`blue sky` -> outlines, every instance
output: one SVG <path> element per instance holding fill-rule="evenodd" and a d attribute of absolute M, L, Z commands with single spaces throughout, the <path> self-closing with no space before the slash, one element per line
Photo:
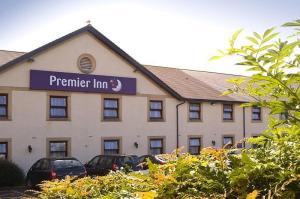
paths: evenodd
<path fill-rule="evenodd" d="M 119 0 L 48 0 L 0 0 L 0 24 L 1 30 L 0 49 L 23 51 L 30 51 L 57 38 L 86 25 L 86 20 L 91 20 L 91 24 L 129 54 L 142 64 L 149 64 L 229 73 L 244 74 L 242 67 L 233 65 L 234 59 L 225 59 L 214 62 L 208 62 L 209 57 L 213 56 L 217 49 L 226 47 L 227 40 L 236 29 L 244 28 L 246 34 L 255 31 L 261 32 L 267 28 L 280 25 L 288 21 L 299 19 L 300 0 L 254 0 L 250 1 L 242 0 L 214 0 L 202 1 L 198 0 L 172 1 L 153 0 L 149 1 Z M 282 33 L 287 34 L 285 29 L 279 28 Z"/>

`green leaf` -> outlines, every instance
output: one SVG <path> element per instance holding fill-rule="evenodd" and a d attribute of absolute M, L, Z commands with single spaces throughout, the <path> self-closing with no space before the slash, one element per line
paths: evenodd
<path fill-rule="evenodd" d="M 282 25 L 284 27 L 291 27 L 300 26 L 300 20 L 297 20 L 293 22 L 288 22 Z"/>
<path fill-rule="evenodd" d="M 247 37 L 245 38 L 252 42 L 256 44 L 258 44 L 258 41 L 253 37 Z"/>
<path fill-rule="evenodd" d="M 220 50 L 216 50 L 222 55 L 225 56 L 226 55 L 224 51 L 219 49 Z"/>
<path fill-rule="evenodd" d="M 234 45 L 237 38 L 242 31 L 244 29 L 240 29 L 238 30 L 234 33 L 232 37 L 229 41 L 230 45 L 230 46 L 232 49 Z"/>
<path fill-rule="evenodd" d="M 272 47 L 274 47 L 274 44 L 271 44 L 263 46 L 260 48 L 260 51 L 263 51 Z"/>
<path fill-rule="evenodd" d="M 272 28 L 266 30 L 263 35 L 263 38 L 267 37 L 275 28 L 276 27 L 272 27 Z"/>
<path fill-rule="evenodd" d="M 265 43 L 269 41 L 279 35 L 279 33 L 274 33 L 266 37 L 262 40 L 262 43 Z"/>
<path fill-rule="evenodd" d="M 253 32 L 254 35 L 257 39 L 261 40 L 261 36 L 256 32 Z"/>
<path fill-rule="evenodd" d="M 231 89 L 229 89 L 225 91 L 221 94 L 224 96 L 229 95 L 235 92 Z"/>
<path fill-rule="evenodd" d="M 239 78 L 235 78 L 227 79 L 226 82 L 237 84 L 239 85 L 240 84 L 244 82 L 245 81 L 245 77 L 237 77 Z"/>
<path fill-rule="evenodd" d="M 225 56 L 220 56 L 222 55 L 218 56 L 214 56 L 209 59 L 209 61 L 212 61 L 217 60 L 224 57 Z"/>

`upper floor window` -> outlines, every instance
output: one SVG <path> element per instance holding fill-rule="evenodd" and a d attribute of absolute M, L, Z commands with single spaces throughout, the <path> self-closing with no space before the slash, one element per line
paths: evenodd
<path fill-rule="evenodd" d="M 154 139 L 150 139 L 149 148 L 150 146 L 150 154 L 153 155 L 163 154 L 164 150 L 163 143 L 163 138 L 152 138 Z"/>
<path fill-rule="evenodd" d="M 228 121 L 233 120 L 233 104 L 223 104 L 223 120 Z"/>
<path fill-rule="evenodd" d="M 66 96 L 50 96 L 50 108 L 49 117 L 52 118 L 68 118 L 68 97 Z"/>
<path fill-rule="evenodd" d="M 3 118 L 8 118 L 8 94 L 0 94 L 0 119 Z"/>
<path fill-rule="evenodd" d="M 252 120 L 255 121 L 260 121 L 261 119 L 261 108 L 259 107 L 252 107 Z"/>
<path fill-rule="evenodd" d="M 234 143 L 234 137 L 232 136 L 224 136 L 223 139 L 223 145 L 225 148 L 229 148 L 233 147 Z"/>
<path fill-rule="evenodd" d="M 163 119 L 163 101 L 157 100 L 150 100 L 150 104 L 149 117 L 150 120 Z"/>
<path fill-rule="evenodd" d="M 196 155 L 200 153 L 201 147 L 201 138 L 197 137 L 199 138 L 189 138 L 189 153 L 193 155 Z"/>
<path fill-rule="evenodd" d="M 104 153 L 105 155 L 118 154 L 120 153 L 120 140 L 116 139 L 113 139 L 109 140 L 104 140 Z"/>
<path fill-rule="evenodd" d="M 63 157 L 67 157 L 68 155 L 68 141 L 50 141 L 49 144 L 49 156 L 52 157 L 59 158 Z"/>
<path fill-rule="evenodd" d="M 119 100 L 117 99 L 108 98 L 104 98 L 103 111 L 103 118 L 104 120 L 115 119 L 119 119 Z"/>
<path fill-rule="evenodd" d="M 199 103 L 190 103 L 189 108 L 189 120 L 201 120 L 201 104 Z"/>
<path fill-rule="evenodd" d="M 8 159 L 8 142 L 0 142 L 0 159 Z"/>

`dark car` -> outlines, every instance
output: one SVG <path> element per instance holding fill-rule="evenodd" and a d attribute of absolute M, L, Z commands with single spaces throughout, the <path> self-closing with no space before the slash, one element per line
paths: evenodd
<path fill-rule="evenodd" d="M 163 159 L 163 158 L 158 155 L 144 155 L 139 157 L 138 164 L 137 168 L 140 170 L 144 170 L 148 169 L 147 160 L 148 159 L 154 164 L 165 164 L 166 162 L 167 161 Z"/>
<path fill-rule="evenodd" d="M 82 177 L 86 176 L 86 170 L 84 166 L 80 161 L 75 158 L 43 158 L 34 163 L 33 165 L 30 169 L 27 174 L 26 181 L 27 186 L 34 187 L 35 187 L 43 181 L 47 180 L 60 179 L 61 179 L 68 175 L 69 176 L 73 176 Z"/>
<path fill-rule="evenodd" d="M 102 176 L 106 175 L 111 171 L 116 171 L 122 169 L 129 171 L 134 171 L 138 169 L 136 168 L 137 162 L 135 156 L 117 155 L 100 155 L 96 156 L 92 159 L 86 164 L 85 165 L 87 172 L 88 175 L 93 176 Z"/>

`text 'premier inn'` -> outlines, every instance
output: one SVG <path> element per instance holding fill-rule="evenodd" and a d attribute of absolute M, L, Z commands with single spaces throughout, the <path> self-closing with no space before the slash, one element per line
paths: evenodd
<path fill-rule="evenodd" d="M 30 88 L 34 90 L 49 90 L 72 91 L 82 92 L 103 93 L 114 93 L 134 95 L 136 94 L 136 78 L 119 77 L 113 76 L 93 75 L 72 73 L 58 72 L 48 71 L 30 70 Z"/>

